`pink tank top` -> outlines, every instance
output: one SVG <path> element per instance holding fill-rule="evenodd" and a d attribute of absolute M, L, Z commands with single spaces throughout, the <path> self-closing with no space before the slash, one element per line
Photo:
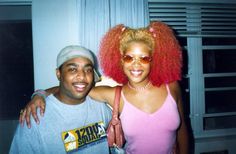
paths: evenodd
<path fill-rule="evenodd" d="M 122 91 L 121 96 L 124 102 L 123 110 L 120 116 L 121 121 L 125 136 L 127 144 L 126 145 L 126 153 L 129 154 L 171 154 L 174 145 L 176 140 L 176 131 L 180 123 L 180 119 L 178 110 L 176 102 L 172 96 L 171 97 L 170 90 L 167 84 L 167 87 L 168 94 L 163 104 L 158 110 L 151 114 L 142 111 L 128 102 Z"/>

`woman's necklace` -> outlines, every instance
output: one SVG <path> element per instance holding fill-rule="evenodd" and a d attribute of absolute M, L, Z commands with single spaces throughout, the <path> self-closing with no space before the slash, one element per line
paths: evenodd
<path fill-rule="evenodd" d="M 137 87 L 137 88 L 132 86 L 130 83 L 129 81 L 128 83 L 128 87 L 133 90 L 138 91 L 143 91 L 147 89 L 151 84 L 150 80 L 144 87 Z"/>

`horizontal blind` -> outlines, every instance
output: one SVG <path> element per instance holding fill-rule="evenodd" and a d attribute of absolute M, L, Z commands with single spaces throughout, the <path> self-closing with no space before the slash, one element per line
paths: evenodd
<path fill-rule="evenodd" d="M 229 4 L 231 3 L 224 4 L 210 3 L 197 3 L 175 2 L 160 2 L 152 0 L 148 2 L 149 11 L 149 15 L 150 21 L 155 21 L 159 20 L 166 23 L 175 29 L 178 35 L 183 36 L 216 37 L 214 36 L 227 37 L 236 37 L 236 3 Z"/>

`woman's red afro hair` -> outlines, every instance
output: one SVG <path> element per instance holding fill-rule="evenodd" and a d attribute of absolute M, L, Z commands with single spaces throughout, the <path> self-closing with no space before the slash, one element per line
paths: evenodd
<path fill-rule="evenodd" d="M 128 80 L 126 76 L 123 71 L 121 64 L 121 54 L 119 49 L 120 47 L 120 39 L 122 34 L 125 29 L 125 26 L 121 24 L 110 29 L 105 35 L 102 39 L 101 44 L 100 42 L 99 57 L 100 65 L 103 71 L 104 75 L 109 77 L 121 84 L 127 83 Z"/>
<path fill-rule="evenodd" d="M 165 24 L 161 22 L 152 22 L 146 29 L 147 32 L 151 34 L 146 37 L 153 37 L 150 39 L 154 39 L 154 47 L 152 50 L 153 56 L 152 67 L 149 76 L 149 78 L 153 85 L 158 86 L 164 83 L 168 83 L 173 81 L 180 80 L 181 78 L 182 57 L 181 48 L 171 28 Z M 100 45 L 99 58 L 101 67 L 103 71 L 104 75 L 110 77 L 117 82 L 122 84 L 126 84 L 128 80 L 126 76 L 123 71 L 121 64 L 121 59 L 120 42 L 121 38 L 126 31 L 125 25 L 118 25 L 109 30 L 105 35 L 102 40 Z"/>
<path fill-rule="evenodd" d="M 155 42 L 155 46 L 153 52 L 153 58 L 152 67 L 151 71 L 149 75 L 149 78 L 153 85 L 159 86 L 164 83 L 169 83 L 173 81 L 180 80 L 181 78 L 182 59 L 182 55 L 181 48 L 176 38 L 172 29 L 165 24 L 161 22 L 152 22 L 148 27 L 148 31 L 153 35 Z"/>

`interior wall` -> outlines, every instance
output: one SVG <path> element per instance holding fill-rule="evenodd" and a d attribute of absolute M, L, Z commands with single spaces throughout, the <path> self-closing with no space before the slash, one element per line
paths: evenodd
<path fill-rule="evenodd" d="M 76 14 L 76 0 L 64 1 L 66 0 L 33 0 L 32 3 L 32 19 L 33 39 L 34 61 L 34 65 L 35 73 L 34 71 L 35 83 L 35 89 L 43 89 L 48 88 L 52 86 L 58 85 L 58 81 L 57 81 L 55 73 L 56 65 L 56 57 L 60 50 L 65 46 L 71 44 L 78 44 L 78 20 Z"/>

